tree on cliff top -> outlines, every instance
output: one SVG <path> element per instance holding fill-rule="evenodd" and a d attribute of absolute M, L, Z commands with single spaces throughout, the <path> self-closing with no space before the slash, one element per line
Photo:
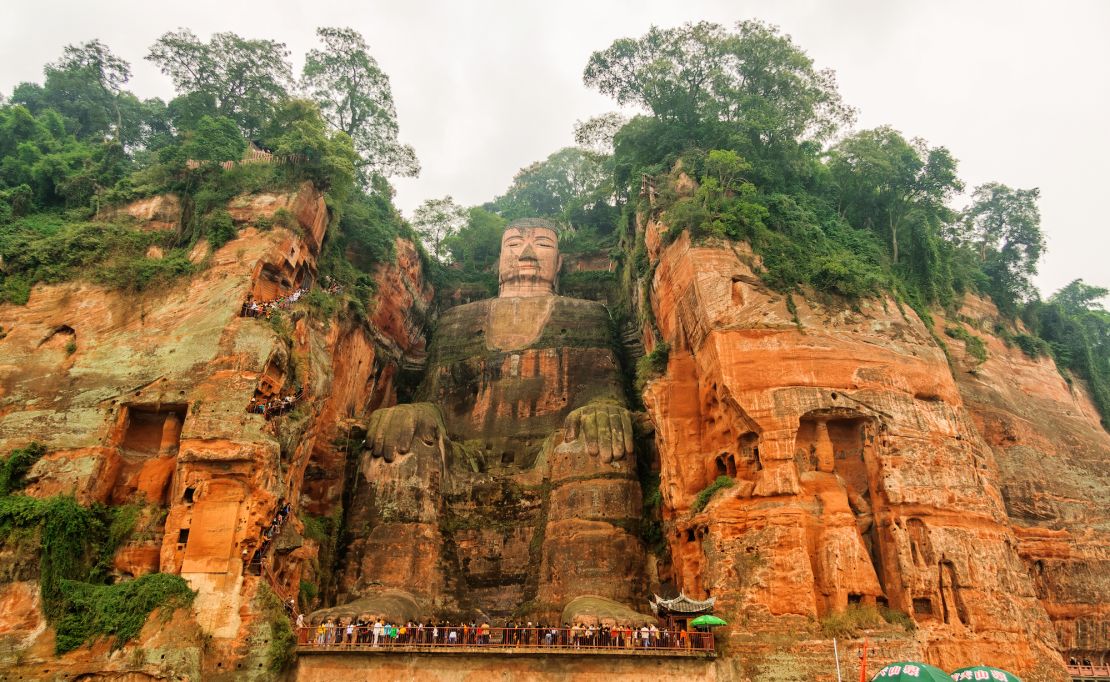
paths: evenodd
<path fill-rule="evenodd" d="M 425 200 L 414 212 L 412 221 L 414 228 L 421 238 L 425 246 L 434 257 L 442 261 L 448 253 L 446 240 L 457 232 L 466 224 L 468 217 L 467 210 L 458 205 L 450 195 L 441 198 Z"/>
<path fill-rule="evenodd" d="M 308 52 L 302 74 L 302 86 L 317 104 L 328 123 L 351 137 L 361 158 L 361 165 L 366 170 L 384 175 L 412 177 L 419 174 L 420 166 L 412 147 L 399 142 L 397 116 L 388 77 L 369 53 L 367 44 L 359 33 L 353 29 L 321 27 L 315 32 L 325 45 L 323 50 L 314 49 Z"/>
<path fill-rule="evenodd" d="M 216 113 L 234 120 L 248 137 L 256 135 L 281 101 L 287 98 L 287 87 L 292 79 L 286 46 L 278 41 L 245 39 L 232 32 L 215 33 L 208 43 L 201 42 L 188 28 L 163 34 L 148 51 L 147 59 L 157 64 L 163 73 L 171 77 L 176 88 L 182 93 L 202 93 L 212 98 Z"/>
<path fill-rule="evenodd" d="M 609 48 L 592 54 L 584 71 L 584 83 L 616 98 L 619 103 L 643 106 L 659 120 L 679 124 L 693 136 L 704 125 L 723 121 L 737 125 L 752 141 L 769 145 L 803 138 L 825 140 L 841 125 L 852 120 L 853 111 L 842 103 L 832 71 L 815 69 L 812 60 L 778 29 L 758 21 L 742 21 L 733 33 L 717 24 L 707 22 L 691 23 L 670 30 L 653 27 L 640 39 L 623 38 L 615 41 Z"/>
<path fill-rule="evenodd" d="M 550 155 L 544 160 L 521 169 L 515 176 L 512 184 L 505 194 L 495 200 L 494 204 L 499 214 L 510 220 L 527 217 L 548 217 L 580 227 L 587 224 L 607 223 L 613 216 L 604 210 L 612 195 L 611 174 L 606 165 L 607 158 L 572 147 L 566 147 Z M 592 220 L 590 216 L 600 208 L 602 212 L 602 221 Z"/>
<path fill-rule="evenodd" d="M 1030 278 L 1037 273 L 1037 263 L 1045 248 L 1045 240 L 1040 225 L 1040 213 L 1037 204 L 1039 189 L 1013 189 L 1003 184 L 991 182 L 977 187 L 972 196 L 972 204 L 963 213 L 962 231 L 957 238 L 964 241 L 976 251 L 983 269 L 991 281 L 990 294 L 1001 311 L 1011 316 L 1017 313 L 1018 304 L 1034 297 L 1035 289 Z"/>
<path fill-rule="evenodd" d="M 77 136 L 83 138 L 112 131 L 118 143 L 121 139 L 123 120 L 120 104 L 124 85 L 130 78 L 131 72 L 129 63 L 115 55 L 99 40 L 95 39 L 82 44 L 66 46 L 62 58 L 45 67 L 46 81 L 45 92 L 50 94 L 51 103 L 65 116 L 75 122 Z"/>

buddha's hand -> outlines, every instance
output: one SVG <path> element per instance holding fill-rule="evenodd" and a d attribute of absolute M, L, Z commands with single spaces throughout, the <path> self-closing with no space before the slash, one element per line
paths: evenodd
<path fill-rule="evenodd" d="M 633 432 L 631 414 L 627 409 L 619 405 L 603 403 L 592 403 L 575 410 L 567 416 L 564 426 L 564 440 L 568 443 L 583 440 L 588 454 L 600 457 L 601 462 L 606 463 L 620 460 L 633 455 Z"/>
<path fill-rule="evenodd" d="M 385 462 L 392 463 L 397 457 L 414 453 L 438 451 L 445 432 L 442 420 L 437 408 L 429 403 L 414 403 L 376 410 L 370 417 L 366 439 L 366 449 L 376 458 L 383 458 Z"/>

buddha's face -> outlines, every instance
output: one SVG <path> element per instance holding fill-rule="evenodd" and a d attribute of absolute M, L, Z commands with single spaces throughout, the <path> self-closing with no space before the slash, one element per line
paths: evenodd
<path fill-rule="evenodd" d="M 554 293 L 555 283 L 561 264 L 556 233 L 547 227 L 511 227 L 503 233 L 499 269 L 500 297 L 515 297 L 549 295 Z"/>

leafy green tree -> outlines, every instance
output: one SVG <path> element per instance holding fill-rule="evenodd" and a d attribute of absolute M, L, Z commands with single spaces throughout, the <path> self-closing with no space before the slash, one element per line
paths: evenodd
<path fill-rule="evenodd" d="M 217 33 L 206 43 L 200 41 L 188 28 L 165 33 L 150 48 L 147 59 L 155 63 L 165 75 L 169 75 L 180 93 L 199 93 L 211 100 L 215 113 L 233 119 L 248 138 L 257 134 L 282 100 L 287 98 L 287 87 L 292 80 L 287 47 L 278 41 L 245 39 L 232 32 Z"/>
<path fill-rule="evenodd" d="M 302 74 L 302 86 L 319 106 L 322 114 L 329 124 L 350 136 L 361 158 L 360 166 L 367 170 L 389 176 L 395 175 L 409 177 L 418 176 L 420 169 L 413 147 L 399 143 L 397 117 L 388 76 L 381 70 L 360 33 L 352 29 L 321 27 L 315 32 L 324 44 L 324 50 L 314 49 L 308 52 Z"/>
<path fill-rule="evenodd" d="M 425 200 L 413 213 L 412 224 L 428 251 L 441 261 L 449 254 L 446 248 L 446 240 L 457 232 L 467 222 L 467 211 L 456 203 L 451 196 L 448 195 L 442 198 Z"/>
<path fill-rule="evenodd" d="M 628 122 L 627 118 L 615 111 L 585 120 L 575 122 L 574 129 L 574 136 L 576 144 L 583 150 L 599 156 L 605 156 L 612 153 L 613 142 L 616 135 Z"/>
<path fill-rule="evenodd" d="M 1071 313 L 1079 313 L 1091 311 L 1105 311 L 1102 301 L 1110 294 L 1110 290 L 1105 288 L 1087 284 L 1081 279 L 1076 279 L 1058 291 L 1050 298 L 1050 302 L 1058 304 Z"/>
<path fill-rule="evenodd" d="M 301 99 L 292 99 L 284 102 L 274 113 L 262 133 L 263 139 L 277 155 L 298 155 L 304 157 L 304 161 L 293 168 L 310 179 L 319 187 L 329 190 L 333 200 L 340 202 L 348 198 L 355 184 L 357 155 L 350 137 L 343 132 L 330 130 L 320 114 L 317 105 L 313 102 Z"/>
<path fill-rule="evenodd" d="M 234 121 L 223 116 L 211 117 L 204 114 L 198 122 L 196 128 L 191 133 L 185 147 L 188 158 L 200 161 L 221 162 L 241 159 L 247 144 Z"/>
<path fill-rule="evenodd" d="M 455 233 L 444 239 L 444 244 L 451 257 L 452 262 L 460 264 L 465 270 L 476 271 L 488 271 L 497 262 L 500 252 L 501 238 L 507 222 L 504 218 L 481 207 L 472 207 L 467 213 L 466 224 Z"/>
<path fill-rule="evenodd" d="M 1038 206 L 1039 190 L 1035 188 L 1027 190 L 1014 189 L 999 183 L 987 183 L 976 188 L 972 196 L 972 202 L 963 215 L 962 232 L 955 237 L 969 244 L 977 253 L 983 269 L 991 281 L 990 292 L 995 302 L 1005 314 L 1016 315 L 1018 303 L 1033 297 L 1035 290 L 1030 278 L 1037 273 L 1037 263 L 1045 248 L 1045 241 L 1040 226 L 1040 215 Z"/>
<path fill-rule="evenodd" d="M 613 217 L 611 173 L 606 164 L 606 159 L 574 147 L 568 147 L 555 152 L 543 161 L 532 164 L 517 173 L 509 190 L 494 202 L 499 213 L 510 220 L 525 217 L 550 217 L 577 226 L 588 224 L 598 225 L 610 222 Z M 592 214 L 601 211 L 601 220 Z"/>
<path fill-rule="evenodd" d="M 842 214 L 854 225 L 872 230 L 886 238 L 892 261 L 897 264 L 905 245 L 914 243 L 915 234 L 905 235 L 903 228 L 907 227 L 918 233 L 928 230 L 936 230 L 953 217 L 946 204 L 963 186 L 956 173 L 957 162 L 944 147 L 928 148 L 922 139 L 909 143 L 899 132 L 888 126 L 878 128 L 860 132 L 847 138 L 834 147 L 830 154 L 829 167 L 834 181 L 838 186 Z"/>
<path fill-rule="evenodd" d="M 653 27 L 640 39 L 623 38 L 614 42 L 609 48 L 592 54 L 584 71 L 584 83 L 614 97 L 619 103 L 643 106 L 658 120 L 676 123 L 693 137 L 699 127 L 709 122 L 732 122 L 755 140 L 768 143 L 805 138 L 826 140 L 840 125 L 851 120 L 854 112 L 842 103 L 832 71 L 815 69 L 811 59 L 777 28 L 757 21 L 742 21 L 733 33 L 717 24 L 707 22 L 691 23 L 670 30 Z"/>
<path fill-rule="evenodd" d="M 44 68 L 46 79 L 43 91 L 42 104 L 58 111 L 70 122 L 70 129 L 80 139 L 93 139 L 111 134 L 120 143 L 124 125 L 121 100 L 125 95 L 123 88 L 131 75 L 129 63 L 115 55 L 98 39 L 81 44 L 65 46 L 62 58 Z"/>

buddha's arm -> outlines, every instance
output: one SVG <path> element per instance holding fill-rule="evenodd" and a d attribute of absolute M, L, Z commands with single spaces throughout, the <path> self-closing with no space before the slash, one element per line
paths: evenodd
<path fill-rule="evenodd" d="M 633 455 L 633 432 L 630 412 L 622 406 L 607 402 L 593 402 L 575 410 L 567 416 L 564 426 L 564 440 L 569 443 L 583 439 L 588 453 L 593 456 L 599 456 L 602 462 L 618 461 Z"/>

